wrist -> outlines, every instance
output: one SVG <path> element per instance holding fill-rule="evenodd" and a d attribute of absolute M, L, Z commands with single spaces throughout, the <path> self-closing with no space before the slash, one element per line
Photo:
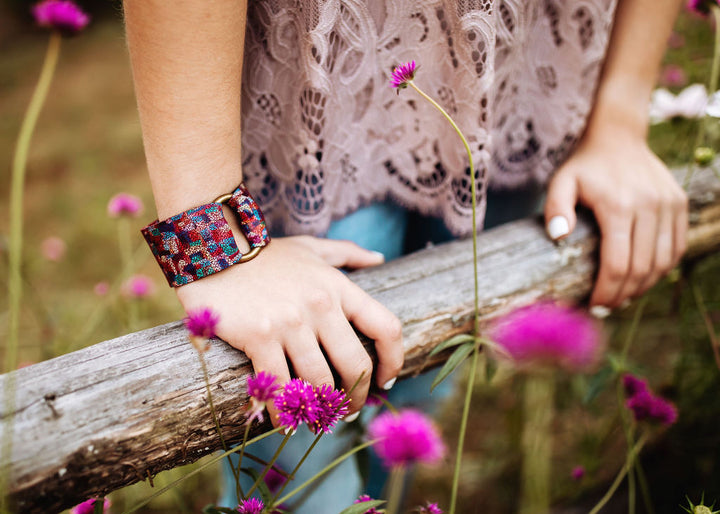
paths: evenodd
<path fill-rule="evenodd" d="M 603 82 L 597 92 L 595 104 L 588 120 L 584 138 L 594 139 L 609 136 L 616 137 L 620 136 L 645 141 L 647 137 L 649 118 L 649 106 L 651 89 L 644 81 L 632 76 L 621 76 Z"/>

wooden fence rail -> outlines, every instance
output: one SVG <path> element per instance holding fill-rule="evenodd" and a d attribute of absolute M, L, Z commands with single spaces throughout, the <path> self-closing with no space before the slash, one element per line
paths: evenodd
<path fill-rule="evenodd" d="M 5 391 L 13 374 L 17 398 L 11 411 L 4 404 L 0 413 L 3 433 L 12 425 L 14 434 L 10 467 L 9 492 L 18 512 L 53 512 L 149 477 L 161 471 L 197 460 L 221 447 L 209 411 L 201 367 L 179 321 L 114 339 L 0 376 L 0 387 Z M 445 360 L 445 354 L 428 361 L 429 350 L 448 337 L 471 329 L 473 287 L 471 241 L 465 240 L 433 247 L 376 268 L 352 273 L 349 277 L 399 316 L 403 323 L 406 361 L 401 377 L 408 377 Z M 529 304 L 542 297 L 576 301 L 587 297 L 596 268 L 597 234 L 587 216 L 583 216 L 567 244 L 556 246 L 547 239 L 539 219 L 525 219 L 482 234 L 479 241 L 480 302 L 483 325 L 512 308 Z M 252 368 L 244 354 L 217 340 L 206 355 L 214 401 L 226 440 L 239 441 L 244 431 L 244 412 L 247 401 L 245 381 Z M 694 258 L 720 249 L 720 183 L 708 169 L 694 177 L 690 186 L 691 222 L 688 257 Z"/>

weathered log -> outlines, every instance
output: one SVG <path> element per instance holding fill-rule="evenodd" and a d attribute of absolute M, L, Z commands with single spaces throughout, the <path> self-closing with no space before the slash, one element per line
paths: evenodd
<path fill-rule="evenodd" d="M 181 324 L 176 322 L 114 339 L 0 376 L 3 392 L 13 377 L 16 391 L 15 407 L 10 411 L 4 405 L 0 415 L 4 432 L 12 424 L 14 432 L 10 470 L 9 492 L 19 512 L 47 512 L 60 510 L 95 495 L 101 495 L 179 465 L 189 463 L 221 447 L 208 408 L 203 376 L 196 352 L 189 343 Z M 469 331 L 472 323 L 473 290 L 471 241 L 465 240 L 430 248 L 377 268 L 351 273 L 350 278 L 398 315 L 403 323 L 406 360 L 402 378 L 441 363 L 447 354 L 428 359 L 428 352 L 440 342 L 457 333 Z M 583 216 L 566 244 L 557 246 L 546 239 L 540 219 L 525 219 L 482 234 L 479 239 L 480 302 L 483 325 L 508 310 L 547 297 L 577 302 L 587 296 L 595 273 L 598 238 L 589 216 Z M 252 369 L 244 354 L 217 340 L 206 355 L 214 402 L 226 440 L 235 442 L 242 437 L 247 396 L 244 381 Z M 695 176 L 690 187 L 692 228 L 689 237 L 689 257 L 698 257 L 720 248 L 720 182 L 707 170 Z"/>

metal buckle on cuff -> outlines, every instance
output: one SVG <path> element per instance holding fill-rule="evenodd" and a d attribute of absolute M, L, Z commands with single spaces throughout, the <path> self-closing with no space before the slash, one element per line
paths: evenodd
<path fill-rule="evenodd" d="M 248 253 L 242 255 L 242 256 L 237 263 L 242 263 L 247 262 L 251 260 L 257 256 L 260 252 L 264 246 L 258 246 L 256 247 L 252 247 Z M 234 193 L 227 193 L 216 198 L 213 203 L 221 204 L 226 204 L 232 197 Z M 242 225 L 240 228 L 242 229 Z"/>

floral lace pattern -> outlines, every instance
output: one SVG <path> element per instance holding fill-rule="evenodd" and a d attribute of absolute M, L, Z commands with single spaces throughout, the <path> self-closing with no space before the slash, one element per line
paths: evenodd
<path fill-rule="evenodd" d="M 332 221 L 374 201 L 390 198 L 421 213 L 442 217 L 453 234 L 466 235 L 471 231 L 470 173 L 466 153 L 456 134 L 434 108 L 410 90 L 397 95 L 389 87 L 390 73 L 397 64 L 415 59 L 420 67 L 415 81 L 451 114 L 471 143 L 481 213 L 487 187 L 514 188 L 535 181 L 543 184 L 570 153 L 585 125 L 607 47 L 616 0 L 256 0 L 249 2 L 242 93 L 244 180 L 261 206 L 271 231 L 280 229 L 289 234 L 323 234 Z"/>

